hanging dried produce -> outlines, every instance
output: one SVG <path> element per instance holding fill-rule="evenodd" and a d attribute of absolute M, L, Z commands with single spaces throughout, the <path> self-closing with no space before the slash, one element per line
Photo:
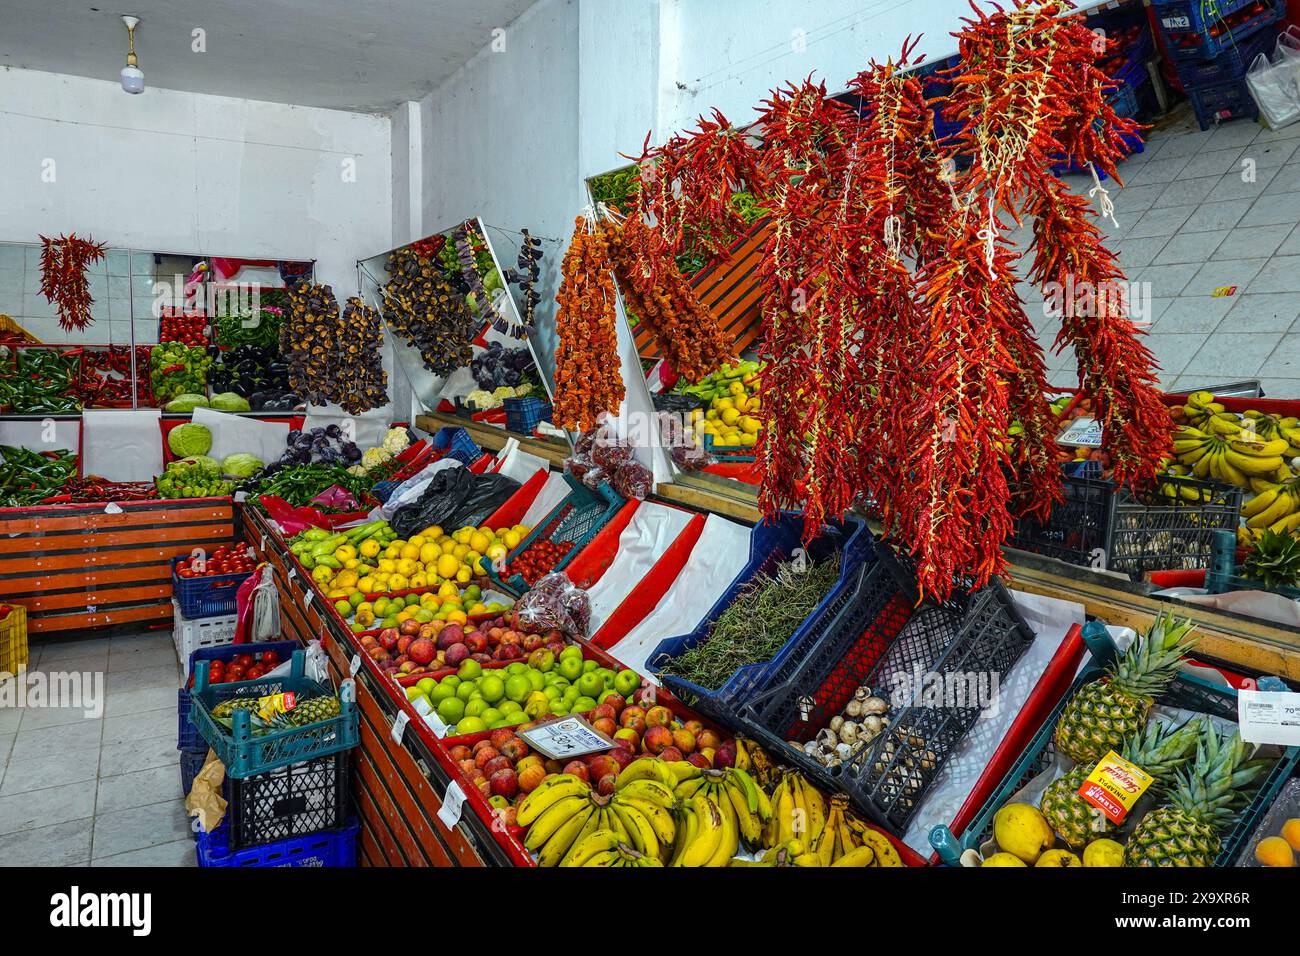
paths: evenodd
<path fill-rule="evenodd" d="M 522 340 L 531 332 L 531 328 L 519 324 L 512 313 L 502 307 L 501 301 L 508 298 L 502 278 L 478 228 L 471 222 L 466 222 L 454 232 L 455 251 L 464 281 L 469 290 L 466 296 L 466 303 L 498 333 Z"/>
<path fill-rule="evenodd" d="M 447 282 L 437 262 L 418 252 L 414 246 L 407 246 L 390 254 L 385 267 L 391 279 L 381 290 L 384 319 L 395 334 L 420 353 L 424 366 L 435 375 L 446 377 L 456 370 L 469 365 L 472 358 L 472 342 L 477 330 L 477 325 L 462 295 L 453 290 Z"/>
<path fill-rule="evenodd" d="M 94 301 L 90 293 L 86 270 L 89 265 L 102 259 L 105 254 L 105 244 L 81 238 L 74 233 L 54 239 L 40 236 L 42 244 L 41 265 L 42 274 L 41 291 L 49 302 L 57 304 L 59 326 L 66 331 L 80 331 L 88 327 L 93 321 L 91 310 Z"/>
<path fill-rule="evenodd" d="M 388 404 L 387 375 L 382 366 L 383 325 L 379 313 L 356 297 L 349 298 L 342 313 L 330 286 L 301 282 L 290 287 L 288 313 L 281 333 L 281 348 L 288 360 L 292 390 L 313 405 L 337 404 L 350 414 L 358 414 Z"/>
<path fill-rule="evenodd" d="M 701 302 L 678 271 L 664 266 L 653 268 L 649 264 L 656 251 L 649 229 L 641 218 L 635 216 L 618 225 L 607 223 L 604 227 L 606 243 L 625 306 L 655 338 L 663 354 L 681 376 L 691 383 L 698 383 L 721 366 L 736 358 L 735 351 L 713 315 Z"/>
<path fill-rule="evenodd" d="M 535 312 L 542 299 L 538 289 L 540 278 L 540 263 L 543 256 L 540 239 L 531 236 L 528 229 L 521 229 L 522 240 L 515 269 L 507 269 L 505 276 L 506 282 L 519 288 L 523 298 L 523 323 L 526 329 L 532 330 L 535 325 Z"/>
<path fill-rule="evenodd" d="M 556 328 L 559 342 L 556 353 L 556 394 L 554 404 L 554 421 L 566 429 L 585 431 L 595 428 L 603 414 L 617 415 L 625 392 L 621 375 L 615 319 L 615 291 L 609 255 L 604 236 L 596 227 L 593 218 L 581 216 L 576 218 L 574 235 L 563 261 L 561 286 L 557 295 Z"/>

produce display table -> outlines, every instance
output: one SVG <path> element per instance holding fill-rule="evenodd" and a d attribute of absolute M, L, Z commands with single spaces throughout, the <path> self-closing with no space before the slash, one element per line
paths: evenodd
<path fill-rule="evenodd" d="M 452 829 L 438 819 L 451 777 L 437 760 L 433 732 L 419 720 L 406 725 L 399 742 L 394 740 L 393 727 L 399 708 L 386 679 L 364 655 L 355 674 L 360 718 L 361 742 L 355 753 L 357 770 L 354 794 L 361 829 L 358 838 L 358 864 L 366 866 L 466 866 L 509 865 L 508 856 L 479 818 L 467 809 Z M 320 638 L 330 660 L 331 678 L 336 682 L 351 675 L 355 651 L 348 635 L 332 615 L 320 613 L 324 602 L 307 577 L 295 569 L 282 538 L 256 509 L 244 508 L 243 517 L 244 536 L 260 557 L 274 568 L 284 635 L 302 642 Z"/>
<path fill-rule="evenodd" d="M 19 603 L 27 609 L 29 630 L 33 634 L 74 631 L 123 624 L 162 624 L 170 621 L 172 614 L 171 558 L 190 553 L 195 547 L 213 547 L 234 537 L 234 507 L 230 497 L 218 498 L 156 500 L 130 503 L 59 504 L 0 509 L 0 601 Z"/>

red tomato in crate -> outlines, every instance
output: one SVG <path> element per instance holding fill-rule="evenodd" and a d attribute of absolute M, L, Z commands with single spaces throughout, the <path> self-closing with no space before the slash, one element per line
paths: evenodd
<path fill-rule="evenodd" d="M 224 680 L 226 669 L 226 663 L 219 659 L 210 662 L 209 667 L 209 674 L 211 682 L 216 683 L 220 683 Z"/>
<path fill-rule="evenodd" d="M 246 669 L 252 666 L 256 662 L 251 654 L 243 653 L 235 656 L 235 657 L 233 662 Z"/>
<path fill-rule="evenodd" d="M 245 668 L 241 665 L 233 663 L 226 668 L 226 680 L 223 682 L 238 682 L 246 679 L 245 674 Z"/>
<path fill-rule="evenodd" d="M 265 651 L 262 655 L 261 662 L 271 670 L 280 663 L 280 658 L 277 652 L 273 651 Z"/>

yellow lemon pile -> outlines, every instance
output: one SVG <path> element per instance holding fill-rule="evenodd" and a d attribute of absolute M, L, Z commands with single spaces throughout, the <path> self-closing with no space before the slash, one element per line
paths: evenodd
<path fill-rule="evenodd" d="M 708 410 L 698 409 L 692 413 L 692 421 L 699 421 L 702 417 L 704 433 L 712 436 L 714 445 L 726 447 L 754 447 L 761 431 L 761 422 L 753 413 L 760 411 L 760 397 L 750 392 L 751 385 L 737 379 L 727 386 L 728 394 L 713 398 Z"/>

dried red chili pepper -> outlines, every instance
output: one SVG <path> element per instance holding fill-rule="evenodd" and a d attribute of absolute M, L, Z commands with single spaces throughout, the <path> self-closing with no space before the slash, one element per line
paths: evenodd
<path fill-rule="evenodd" d="M 105 254 L 105 245 L 78 237 L 74 233 L 56 239 L 40 236 L 42 244 L 41 265 L 42 272 L 41 291 L 48 301 L 57 305 L 59 325 L 66 331 L 83 330 L 94 320 L 90 310 L 94 300 L 90 294 L 86 268 L 91 264 L 103 258 Z"/>

